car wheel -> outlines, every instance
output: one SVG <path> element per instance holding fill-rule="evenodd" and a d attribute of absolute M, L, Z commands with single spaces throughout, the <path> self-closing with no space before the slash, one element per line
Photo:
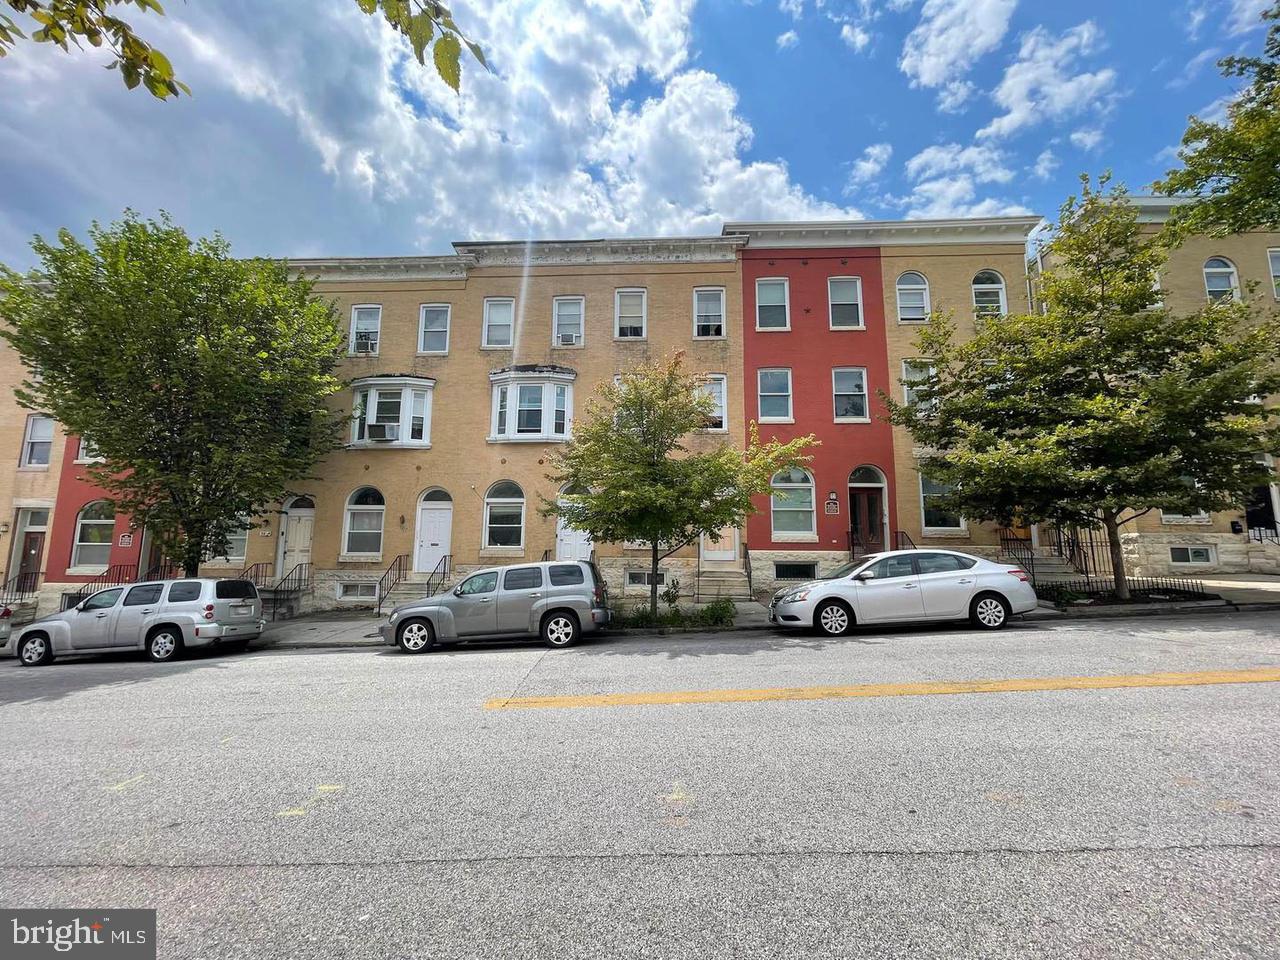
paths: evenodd
<path fill-rule="evenodd" d="M 1002 596 L 992 593 L 984 593 L 975 598 L 971 605 L 970 620 L 973 625 L 981 629 L 1002 629 L 1007 623 L 1011 612 L 1008 603 Z"/>
<path fill-rule="evenodd" d="M 51 640 L 42 634 L 36 634 L 24 638 L 19 646 L 19 661 L 24 666 L 43 666 L 54 660 Z"/>
<path fill-rule="evenodd" d="M 409 619 L 400 625 L 397 632 L 397 643 L 405 653 L 417 654 L 429 651 L 434 646 L 435 640 L 434 630 L 428 621 L 421 619 Z"/>
<path fill-rule="evenodd" d="M 820 606 L 815 613 L 815 625 L 819 631 L 828 636 L 841 636 L 847 633 L 852 625 L 853 618 L 849 609 L 846 605 L 838 601 L 828 601 Z"/>
<path fill-rule="evenodd" d="M 542 623 L 541 634 L 544 643 L 553 648 L 562 648 L 571 646 L 579 640 L 580 628 L 577 619 L 573 614 L 566 612 L 556 612 L 545 617 Z"/>
<path fill-rule="evenodd" d="M 173 628 L 164 627 L 154 631 L 148 638 L 146 647 L 149 658 L 154 662 L 168 662 L 178 659 L 182 649 L 182 638 Z"/>

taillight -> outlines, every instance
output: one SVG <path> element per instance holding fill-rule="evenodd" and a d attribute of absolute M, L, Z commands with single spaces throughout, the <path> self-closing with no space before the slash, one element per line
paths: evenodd
<path fill-rule="evenodd" d="M 1016 576 L 1021 582 L 1029 582 L 1029 577 L 1027 573 L 1020 569 L 1013 569 L 1006 571 L 1011 575 Z"/>
<path fill-rule="evenodd" d="M 7 619 L 11 617 L 12 611 L 10 607 L 6 605 L 0 612 L 0 619 Z"/>
<path fill-rule="evenodd" d="M 214 605 L 210 604 L 206 604 L 205 607 L 204 618 L 207 620 L 214 620 Z"/>

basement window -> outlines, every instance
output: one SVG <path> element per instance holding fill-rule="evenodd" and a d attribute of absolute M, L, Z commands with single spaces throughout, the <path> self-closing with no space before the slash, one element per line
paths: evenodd
<path fill-rule="evenodd" d="M 627 571 L 627 586 L 647 587 L 651 585 L 653 576 L 650 571 L 632 570 L 634 571 Z M 656 576 L 658 586 L 665 586 L 665 571 L 659 571 Z"/>
<path fill-rule="evenodd" d="M 1192 546 L 1170 546 L 1170 559 L 1173 564 L 1211 564 L 1215 562 L 1215 549 L 1211 546 Z"/>
<path fill-rule="evenodd" d="M 816 579 L 816 563 L 790 562 L 775 562 L 774 566 L 775 574 L 775 580 L 792 580 L 803 581 Z"/>

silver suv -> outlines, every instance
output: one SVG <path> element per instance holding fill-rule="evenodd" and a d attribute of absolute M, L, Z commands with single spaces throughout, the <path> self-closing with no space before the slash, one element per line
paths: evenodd
<path fill-rule="evenodd" d="M 408 653 L 423 653 L 440 641 L 527 636 L 540 636 L 549 647 L 569 647 L 585 633 L 593 632 L 608 624 L 610 617 L 607 589 L 593 563 L 576 561 L 518 565 L 479 571 L 462 580 L 453 590 L 396 607 L 379 630 L 384 640 Z"/>
<path fill-rule="evenodd" d="M 241 649 L 261 634 L 266 624 L 255 585 L 248 580 L 192 578 L 138 583 L 98 591 L 67 610 L 36 620 L 16 631 L 15 653 L 24 666 L 45 665 L 59 655 L 146 649 L 152 661 L 165 662 L 178 658 L 185 648 L 216 645 Z"/>

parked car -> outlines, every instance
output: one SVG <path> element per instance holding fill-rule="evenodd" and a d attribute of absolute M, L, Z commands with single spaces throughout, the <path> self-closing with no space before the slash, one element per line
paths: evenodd
<path fill-rule="evenodd" d="M 770 622 L 783 627 L 814 628 L 830 636 L 844 635 L 854 624 L 966 619 L 983 630 L 1004 628 L 1010 616 L 1034 610 L 1038 602 L 1028 574 L 1015 567 L 948 550 L 918 549 L 878 553 L 845 564 L 826 578 L 781 589 L 773 596 L 769 609 Z"/>
<path fill-rule="evenodd" d="M 97 591 L 67 610 L 34 621 L 17 630 L 14 650 L 23 666 L 45 665 L 59 655 L 145 649 L 152 661 L 165 662 L 178 658 L 184 649 L 214 645 L 241 649 L 261 634 L 265 626 L 260 598 L 252 581 L 237 579 L 192 578 L 136 583 Z"/>
<path fill-rule="evenodd" d="M 0 650 L 8 649 L 6 648 L 12 632 L 12 617 L 13 611 L 11 606 L 6 603 L 0 602 Z"/>
<path fill-rule="evenodd" d="M 584 634 L 596 631 L 609 623 L 610 615 L 606 585 L 592 562 L 573 561 L 524 564 L 479 571 L 465 578 L 452 590 L 396 607 L 379 630 L 386 642 L 413 654 L 429 651 L 436 642 L 488 638 L 539 636 L 550 647 L 569 647 Z"/>

